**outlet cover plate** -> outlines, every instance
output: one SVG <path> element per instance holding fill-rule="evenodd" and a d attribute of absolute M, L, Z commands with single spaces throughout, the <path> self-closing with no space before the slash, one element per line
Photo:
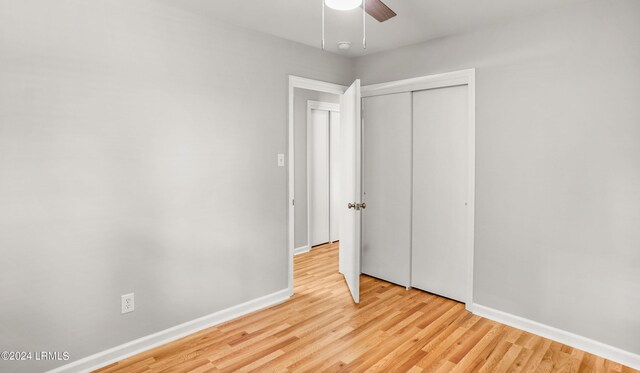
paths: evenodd
<path fill-rule="evenodd" d="M 130 293 L 121 296 L 121 313 L 123 314 L 133 312 L 135 308 L 134 297 L 134 293 Z"/>

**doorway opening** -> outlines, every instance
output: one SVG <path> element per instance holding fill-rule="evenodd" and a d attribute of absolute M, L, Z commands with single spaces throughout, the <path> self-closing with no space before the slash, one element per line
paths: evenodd
<path fill-rule="evenodd" d="M 314 246 L 340 241 L 336 247 L 338 258 L 338 268 L 355 303 L 359 303 L 360 259 L 360 207 L 365 205 L 361 202 L 361 154 L 360 83 L 358 79 L 349 87 L 309 79 L 289 76 L 289 278 L 289 291 L 293 295 L 294 255 L 308 251 Z"/>
<path fill-rule="evenodd" d="M 305 78 L 289 76 L 289 155 L 288 159 L 289 173 L 289 248 L 289 290 L 293 295 L 294 256 L 310 251 L 313 246 L 320 246 L 337 240 L 336 223 L 332 224 L 331 213 L 334 209 L 334 221 L 336 207 L 331 205 L 331 189 L 335 191 L 337 178 L 334 172 L 337 166 L 331 162 L 336 160 L 335 149 L 335 131 L 339 122 L 340 98 L 346 87 L 339 85 Z"/>

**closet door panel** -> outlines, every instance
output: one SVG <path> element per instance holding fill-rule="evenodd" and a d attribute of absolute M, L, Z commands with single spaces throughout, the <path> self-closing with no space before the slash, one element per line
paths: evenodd
<path fill-rule="evenodd" d="M 415 287 L 460 301 L 465 301 L 467 288 L 467 271 L 468 261 L 467 238 L 468 154 L 468 115 L 467 86 L 459 86 L 413 92 L 413 186 L 412 273 L 411 285 Z"/>
<path fill-rule="evenodd" d="M 363 148 L 363 177 L 364 201 L 368 205 L 363 212 L 362 251 L 362 272 L 381 279 L 405 286 L 409 286 L 410 274 L 411 215 L 411 129 L 412 125 L 411 92 L 363 98 L 364 127 Z"/>
<path fill-rule="evenodd" d="M 330 137 L 329 141 L 330 163 L 330 220 L 330 241 L 339 241 L 339 227 L 340 205 L 340 195 L 339 191 L 340 179 L 340 158 L 339 154 L 340 124 L 340 112 L 330 111 Z"/>
<path fill-rule="evenodd" d="M 329 112 L 325 110 L 311 110 L 308 132 L 308 170 L 309 236 L 310 246 L 318 245 L 329 241 L 329 202 Z"/>

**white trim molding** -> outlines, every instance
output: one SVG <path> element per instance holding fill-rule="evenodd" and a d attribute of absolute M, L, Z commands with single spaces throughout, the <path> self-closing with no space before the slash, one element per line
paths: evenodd
<path fill-rule="evenodd" d="M 294 204 L 295 200 L 295 150 L 294 146 L 295 140 L 294 132 L 295 128 L 294 111 L 294 100 L 295 88 L 307 89 L 332 94 L 342 95 L 347 88 L 346 86 L 290 75 L 288 77 L 288 178 L 288 274 L 288 288 L 291 296 L 294 292 L 293 281 L 293 259 L 295 248 L 295 208 Z"/>
<path fill-rule="evenodd" d="M 466 69 L 457 71 L 419 77 L 395 81 L 364 86 L 361 88 L 362 97 L 366 97 L 390 94 L 394 93 L 409 92 L 430 89 L 463 85 L 470 85 L 475 83 L 475 69 Z"/>
<path fill-rule="evenodd" d="M 341 85 L 307 78 L 289 75 L 289 86 L 293 88 L 298 88 L 310 90 L 341 95 L 349 87 Z"/>
<path fill-rule="evenodd" d="M 294 255 L 297 255 L 309 252 L 310 251 L 310 247 L 309 245 L 305 245 L 294 249 Z"/>
<path fill-rule="evenodd" d="M 587 352 L 604 358 L 627 366 L 640 371 L 640 355 L 612 346 L 560 329 L 515 315 L 478 304 L 473 304 L 470 310 L 474 314 L 547 338 Z"/>
<path fill-rule="evenodd" d="M 123 344 L 81 359 L 49 371 L 49 373 L 64 373 L 93 371 L 121 360 L 184 337 L 208 328 L 248 314 L 283 302 L 289 299 L 289 289 L 284 289 L 273 293 L 187 322 L 135 340 Z"/>
<path fill-rule="evenodd" d="M 364 86 L 361 88 L 362 98 L 396 93 L 409 92 L 431 89 L 467 85 L 468 89 L 468 119 L 469 131 L 468 135 L 469 153 L 468 195 L 467 224 L 468 228 L 467 237 L 467 246 L 468 250 L 467 261 L 467 296 L 465 300 L 465 307 L 470 311 L 473 304 L 473 277 L 474 270 L 473 265 L 474 261 L 475 187 L 475 93 L 476 89 L 475 80 L 475 68 L 420 77 Z"/>
<path fill-rule="evenodd" d="M 333 103 L 320 101 L 308 100 L 307 103 L 307 114 L 309 114 L 310 110 L 321 110 L 339 112 L 340 110 L 340 104 L 338 103 Z"/>

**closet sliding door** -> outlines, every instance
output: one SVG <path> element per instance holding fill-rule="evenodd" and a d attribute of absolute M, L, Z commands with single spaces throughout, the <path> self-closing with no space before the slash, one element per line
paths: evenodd
<path fill-rule="evenodd" d="M 310 112 L 310 124 L 308 130 L 308 179 L 309 227 L 309 243 L 311 247 L 328 242 L 330 239 L 330 188 L 329 180 L 330 176 L 329 135 L 329 111 L 312 109 Z"/>
<path fill-rule="evenodd" d="M 330 241 L 334 242 L 339 240 L 340 198 L 340 174 L 341 168 L 339 151 L 340 151 L 340 113 L 332 110 L 329 115 L 330 119 L 329 143 L 330 163 L 330 175 L 329 179 L 330 187 L 330 197 Z"/>
<path fill-rule="evenodd" d="M 467 294 L 468 242 L 468 217 L 467 212 L 469 177 L 469 158 L 468 85 L 413 92 L 413 188 L 411 286 L 460 301 L 465 302 Z"/>
<path fill-rule="evenodd" d="M 412 125 L 411 92 L 368 97 L 363 99 L 363 184 L 364 200 L 367 206 L 362 215 L 362 272 L 387 281 L 409 287 L 410 275 L 411 212 L 411 129 Z"/>

